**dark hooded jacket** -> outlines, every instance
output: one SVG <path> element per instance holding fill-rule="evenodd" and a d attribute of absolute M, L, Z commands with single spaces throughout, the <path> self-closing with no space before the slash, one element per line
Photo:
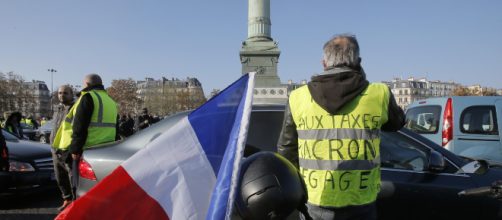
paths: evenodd
<path fill-rule="evenodd" d="M 336 115 L 342 107 L 364 91 L 369 84 L 362 68 L 336 67 L 328 69 L 320 75 L 313 76 L 311 80 L 308 84 L 309 91 L 314 101 L 330 114 Z M 298 136 L 295 124 L 288 104 L 286 107 L 282 131 L 278 144 L 278 152 L 288 159 L 298 167 Z M 386 131 L 395 131 L 400 129 L 404 125 L 405 117 L 403 110 L 397 104 L 391 92 L 390 93 L 388 109 L 388 121 L 382 125 L 381 130 Z"/>

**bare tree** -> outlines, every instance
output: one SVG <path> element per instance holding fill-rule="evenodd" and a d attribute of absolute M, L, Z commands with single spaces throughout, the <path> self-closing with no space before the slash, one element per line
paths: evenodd
<path fill-rule="evenodd" d="M 482 96 L 498 96 L 498 95 L 495 90 L 485 90 L 482 92 Z"/>
<path fill-rule="evenodd" d="M 130 78 L 128 79 L 124 79 L 112 80 L 112 86 L 107 89 L 108 94 L 118 103 L 119 107 L 119 114 L 129 114 L 134 113 L 137 106 L 139 106 L 140 99 L 137 97 L 136 90 L 137 92 L 136 82 Z"/>
<path fill-rule="evenodd" d="M 458 86 L 453 90 L 452 95 L 455 96 L 470 96 L 472 95 L 471 91 L 467 88 L 463 86 Z"/>
<path fill-rule="evenodd" d="M 0 111 L 3 112 L 22 111 L 20 112 L 31 114 L 35 111 L 34 97 L 31 92 L 31 88 L 27 87 L 24 83 L 23 78 L 19 75 L 12 72 L 8 72 L 6 73 L 0 72 Z"/>

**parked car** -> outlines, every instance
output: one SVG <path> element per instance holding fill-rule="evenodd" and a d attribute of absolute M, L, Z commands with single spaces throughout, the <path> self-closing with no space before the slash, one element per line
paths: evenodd
<path fill-rule="evenodd" d="M 9 156 L 10 168 L 9 172 L 0 171 L 0 195 L 22 193 L 28 193 L 55 187 L 56 185 L 50 147 L 48 145 L 20 139 L 8 132 L 2 129 L 3 134 L 5 138 L 7 146 L 9 150 Z"/>
<path fill-rule="evenodd" d="M 436 219 L 441 218 L 452 219 L 475 215 L 477 219 L 494 219 L 499 210 L 498 202 L 490 198 L 458 198 L 457 193 L 465 189 L 488 185 L 497 180 L 502 179 L 502 170 L 497 169 L 483 161 L 478 161 L 460 157 L 448 151 L 429 140 L 404 128 L 398 132 L 382 132 L 381 150 L 381 173 L 382 179 L 381 190 L 377 202 L 379 219 Z M 85 151 L 80 165 L 81 177 L 77 193 L 81 196 L 106 176 L 122 162 L 167 130 L 189 112 L 184 112 L 169 117 L 156 124 L 133 135 L 126 140 L 102 145 Z M 284 106 L 253 106 L 245 156 L 258 151 L 275 151 L 277 142 L 281 129 L 284 111 Z M 345 181 L 338 184 L 346 184 Z"/>
<path fill-rule="evenodd" d="M 52 131 L 53 125 L 53 121 L 51 120 L 52 121 L 47 121 L 44 125 L 40 126 L 36 131 L 35 138 L 35 140 L 40 142 L 41 143 L 49 144 L 50 140 L 50 136 Z"/>
<path fill-rule="evenodd" d="M 489 97 L 471 96 L 456 97 L 430 98 L 416 101 L 409 106 L 406 112 L 406 127 L 415 132 L 420 134 L 438 144 L 459 155 L 464 156 L 495 161 L 502 163 L 502 141 L 499 127 L 502 123 L 502 97 L 494 96 Z"/>

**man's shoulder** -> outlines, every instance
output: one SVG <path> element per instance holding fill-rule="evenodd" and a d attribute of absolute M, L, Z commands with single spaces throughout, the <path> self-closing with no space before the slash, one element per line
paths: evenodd
<path fill-rule="evenodd" d="M 371 83 L 370 84 L 370 85 L 378 87 L 384 87 L 388 88 L 388 85 L 384 83 L 378 82 L 373 82 Z"/>
<path fill-rule="evenodd" d="M 384 83 L 381 83 L 378 82 L 374 83 L 370 83 L 369 86 L 371 86 L 373 89 L 382 90 L 382 92 L 387 93 L 391 92 L 390 91 L 390 89 L 388 85 Z"/>
<path fill-rule="evenodd" d="M 307 85 L 303 85 L 291 91 L 291 95 L 295 94 L 299 94 L 300 93 L 305 92 L 305 90 L 308 90 L 308 86 Z"/>

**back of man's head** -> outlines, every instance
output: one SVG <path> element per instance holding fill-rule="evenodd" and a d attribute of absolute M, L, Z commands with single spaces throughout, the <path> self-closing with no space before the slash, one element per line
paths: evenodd
<path fill-rule="evenodd" d="M 344 34 L 340 34 L 342 35 L 337 35 L 324 44 L 323 51 L 324 51 L 323 58 L 323 63 L 325 69 L 333 67 L 340 67 L 344 66 L 346 67 L 357 68 L 360 66 L 359 47 L 356 37 L 354 35 Z"/>
<path fill-rule="evenodd" d="M 102 85 L 102 81 L 101 77 L 97 74 L 93 74 L 95 73 L 91 74 L 88 74 L 84 79 L 84 84 L 86 87 L 90 87 Z"/>

